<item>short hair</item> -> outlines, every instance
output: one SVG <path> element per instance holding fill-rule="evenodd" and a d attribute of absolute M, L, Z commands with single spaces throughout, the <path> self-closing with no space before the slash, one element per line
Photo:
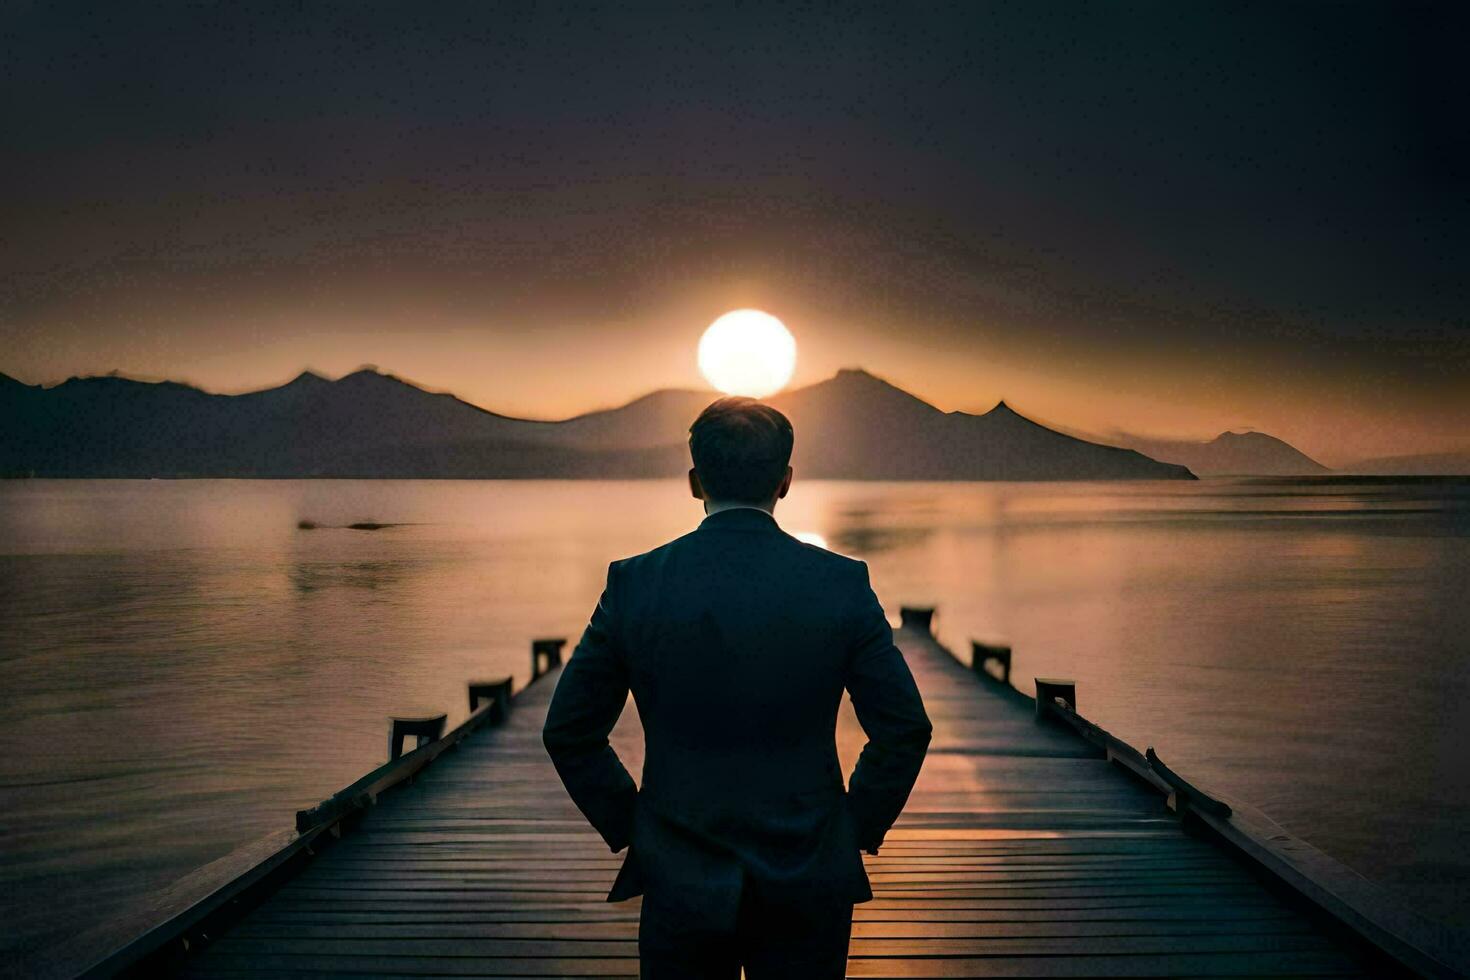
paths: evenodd
<path fill-rule="evenodd" d="M 775 497 L 790 460 L 794 439 L 791 423 L 782 413 L 763 403 L 747 397 L 726 397 L 715 401 L 703 410 L 690 427 L 689 445 L 694 468 L 709 500 L 746 503 L 762 503 Z"/>

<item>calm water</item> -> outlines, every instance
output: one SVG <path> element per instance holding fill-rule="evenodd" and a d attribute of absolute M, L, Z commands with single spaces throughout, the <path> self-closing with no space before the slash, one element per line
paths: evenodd
<path fill-rule="evenodd" d="M 289 827 L 296 809 L 316 802 L 383 760 L 388 714 L 449 710 L 451 724 L 464 714 L 464 680 L 511 672 L 524 681 L 531 635 L 577 635 L 599 592 L 608 560 L 649 548 L 694 526 L 701 514 L 678 482 L 10 481 L 0 486 L 0 956 L 19 972 L 102 915 L 135 907 L 153 890 L 263 834 Z M 788 530 L 818 533 L 835 549 L 867 560 L 884 605 L 937 604 L 940 639 L 967 650 L 969 637 L 1013 642 L 1017 679 L 1057 673 L 1077 678 L 1082 712 L 1208 786 L 1244 800 L 1432 914 L 1470 924 L 1470 712 L 1470 483 L 1209 482 L 1194 484 L 798 484 L 777 515 Z M 404 522 L 384 531 L 297 530 L 299 520 Z"/>

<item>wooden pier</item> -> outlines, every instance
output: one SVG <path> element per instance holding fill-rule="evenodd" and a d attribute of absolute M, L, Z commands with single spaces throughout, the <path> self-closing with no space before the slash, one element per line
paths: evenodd
<path fill-rule="evenodd" d="M 1064 680 L 1041 681 L 1038 702 L 1008 685 L 1009 650 L 975 644 L 973 666 L 959 661 L 930 637 L 927 611 L 906 610 L 897 638 L 922 691 L 935 728 L 928 759 L 908 806 L 877 856 L 867 858 L 875 898 L 856 907 L 848 974 L 856 978 L 1457 975 L 1444 937 L 1400 909 L 1381 903 L 1373 887 L 1256 815 L 1218 800 L 1080 717 L 1075 687 Z M 638 901 L 610 905 L 603 900 L 620 862 L 587 825 L 563 791 L 541 744 L 541 725 L 560 667 L 560 645 L 538 640 L 533 657 L 539 678 L 511 698 L 508 681 L 472 686 L 470 722 L 413 750 L 299 817 L 299 836 L 246 875 L 113 953 L 92 975 L 180 973 L 193 977 L 375 975 L 636 977 Z M 631 703 L 613 738 L 631 772 L 641 770 L 641 739 Z M 839 727 L 839 748 L 848 771 L 864 738 L 848 706 Z M 396 734 L 434 735 L 434 719 L 418 719 Z"/>

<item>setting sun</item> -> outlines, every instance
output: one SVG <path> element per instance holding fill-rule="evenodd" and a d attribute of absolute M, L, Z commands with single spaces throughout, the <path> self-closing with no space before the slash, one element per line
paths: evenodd
<path fill-rule="evenodd" d="M 790 332 L 780 320 L 764 312 L 751 309 L 741 309 L 726 313 L 714 321 L 703 334 L 698 347 L 698 366 L 710 384 L 727 394 L 761 398 L 781 390 L 791 380 L 796 360 L 796 344 Z"/>

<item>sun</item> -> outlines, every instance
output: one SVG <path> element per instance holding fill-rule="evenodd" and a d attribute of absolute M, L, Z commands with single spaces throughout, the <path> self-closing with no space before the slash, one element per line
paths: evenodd
<path fill-rule="evenodd" d="M 779 319 L 762 311 L 751 309 L 739 309 L 721 315 L 705 331 L 698 345 L 698 366 L 711 385 L 727 394 L 761 398 L 781 390 L 791 380 L 796 360 L 796 344 L 790 332 Z"/>

